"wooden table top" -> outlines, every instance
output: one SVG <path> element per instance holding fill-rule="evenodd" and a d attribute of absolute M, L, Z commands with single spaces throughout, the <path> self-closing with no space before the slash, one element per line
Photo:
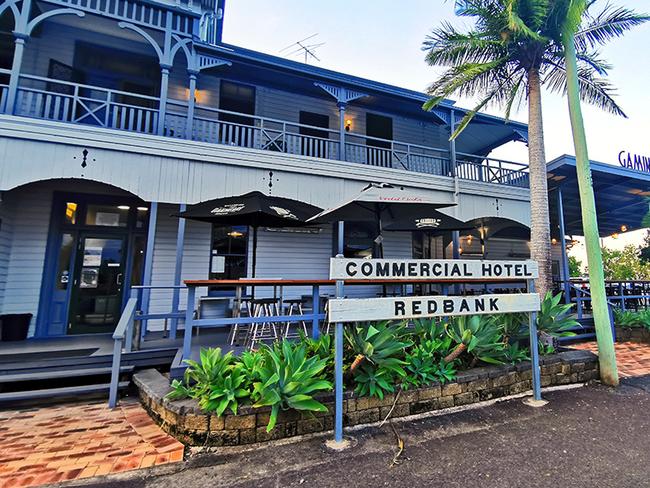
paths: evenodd
<path fill-rule="evenodd" d="M 227 280 L 185 280 L 184 283 L 188 286 L 268 286 L 331 286 L 336 284 L 336 280 L 324 279 L 256 279 L 245 278 L 236 280 L 231 279 Z M 520 279 L 504 280 L 467 280 L 462 281 L 454 280 L 426 279 L 406 279 L 404 280 L 396 279 L 374 280 L 362 279 L 357 280 L 346 280 L 345 285 L 396 285 L 421 284 L 499 284 L 525 283 L 525 280 Z"/>

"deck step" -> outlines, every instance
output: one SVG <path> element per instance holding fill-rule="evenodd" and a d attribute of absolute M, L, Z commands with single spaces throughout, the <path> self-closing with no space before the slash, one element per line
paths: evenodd
<path fill-rule="evenodd" d="M 81 368 L 82 369 L 109 367 L 112 365 L 112 355 L 94 355 L 96 356 L 76 357 L 62 357 L 54 359 L 47 359 L 31 361 L 27 362 L 23 361 L 19 361 L 12 363 L 5 363 L 0 366 L 0 376 L 10 374 L 29 373 L 33 372 Z M 170 365 L 177 351 L 177 348 L 149 349 L 131 352 L 122 354 L 122 364 L 126 366 L 145 367 L 149 367 L 163 365 Z"/>
<path fill-rule="evenodd" d="M 32 400 L 48 398 L 75 397 L 81 395 L 100 393 L 108 393 L 110 386 L 109 382 L 104 384 L 85 385 L 77 386 L 47 389 L 24 391 L 0 393 L 0 404 L 4 403 L 28 401 Z M 130 383 L 129 381 L 123 381 L 118 384 L 119 389 L 124 389 L 128 387 Z"/>
<path fill-rule="evenodd" d="M 36 381 L 72 378 L 94 376 L 103 376 L 110 375 L 112 370 L 110 367 L 102 367 L 100 368 L 76 369 L 59 370 L 36 372 L 14 373 L 12 374 L 0 375 L 0 384 L 5 384 L 17 382 Z M 132 366 L 124 366 L 120 368 L 120 374 L 132 373 L 136 367 Z"/>

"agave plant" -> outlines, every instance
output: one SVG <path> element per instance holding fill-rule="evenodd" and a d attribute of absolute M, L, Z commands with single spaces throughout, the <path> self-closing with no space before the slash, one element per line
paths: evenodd
<path fill-rule="evenodd" d="M 374 324 L 359 324 L 345 329 L 345 337 L 350 350 L 356 356 L 350 367 L 350 372 L 354 372 L 365 360 L 375 365 L 400 369 L 406 348 L 410 347 L 412 343 L 405 338 L 405 325 L 401 323 L 394 325 L 387 321 Z"/>
<path fill-rule="evenodd" d="M 561 304 L 562 294 L 558 293 L 554 297 L 551 292 L 548 292 L 542 301 L 540 310 L 537 316 L 537 328 L 540 333 L 545 333 L 555 337 L 572 336 L 576 334 L 569 330 L 579 325 L 570 311 L 574 304 Z"/>
<path fill-rule="evenodd" d="M 189 397 L 198 399 L 207 395 L 211 384 L 227 374 L 232 367 L 234 360 L 232 352 L 223 355 L 220 348 L 205 348 L 200 350 L 200 357 L 198 362 L 193 360 L 185 360 L 187 367 L 184 374 L 184 378 L 183 383 L 175 379 L 172 383 L 172 391 L 167 395 L 171 399 L 176 399 Z"/>
<path fill-rule="evenodd" d="M 247 377 L 244 366 L 239 364 L 230 369 L 229 373 L 219 378 L 210 384 L 208 393 L 198 399 L 199 406 L 204 410 L 210 412 L 215 412 L 219 417 L 229 408 L 236 416 L 239 403 L 250 396 L 250 390 L 246 388 L 247 384 Z"/>
<path fill-rule="evenodd" d="M 445 363 L 449 363 L 457 359 L 462 353 L 466 351 L 474 356 L 475 360 L 480 360 L 487 363 L 500 364 L 504 361 L 500 360 L 504 347 L 502 335 L 499 327 L 495 322 L 481 315 L 474 316 L 463 316 L 453 317 L 447 324 L 446 330 L 449 335 L 457 345 L 452 352 L 444 358 Z"/>
<path fill-rule="evenodd" d="M 404 378 L 403 383 L 403 388 L 407 390 L 409 386 L 419 387 L 427 385 L 436 381 L 443 383 L 452 380 L 455 375 L 454 362 L 446 363 L 441 357 L 449 352 L 452 341 L 450 337 L 446 337 L 442 340 L 428 340 L 414 347 L 407 355 L 405 360 L 407 364 L 405 367 L 407 374 Z"/>
<path fill-rule="evenodd" d="M 187 367 L 183 381 L 174 380 L 171 385 L 172 391 L 166 396 L 171 399 L 192 398 L 197 400 L 199 405 L 204 411 L 215 412 L 220 416 L 229 408 L 236 415 L 239 403 L 250 395 L 250 383 L 248 379 L 248 370 L 242 362 L 237 362 L 231 351 L 223 355 L 220 348 L 201 349 L 199 361 L 186 360 Z"/>
<path fill-rule="evenodd" d="M 334 373 L 334 359 L 335 361 L 333 336 L 328 334 L 323 334 L 316 339 L 307 336 L 301 331 L 300 336 L 301 338 L 301 342 L 305 344 L 308 356 L 314 356 L 326 361 L 326 366 L 322 375 L 326 378 L 331 378 Z"/>
<path fill-rule="evenodd" d="M 413 322 L 412 336 L 415 343 L 429 340 L 434 340 L 446 338 L 445 326 L 444 322 L 436 318 L 431 319 L 418 319 Z"/>
<path fill-rule="evenodd" d="M 307 356 L 307 350 L 304 344 L 284 341 L 280 344 L 276 343 L 272 347 L 266 346 L 260 351 L 264 358 L 263 365 L 260 370 L 259 380 L 253 386 L 252 398 L 254 402 L 254 407 L 271 406 L 271 412 L 270 419 L 266 429 L 269 433 L 275 426 L 280 410 L 294 409 L 302 411 L 317 411 L 324 412 L 328 410 L 324 405 L 313 398 L 314 393 L 332 390 L 332 383 L 320 377 L 326 365 L 326 360 Z"/>
<path fill-rule="evenodd" d="M 504 344 L 515 343 L 528 335 L 528 314 L 524 313 L 508 313 L 506 314 L 499 314 L 491 316 L 488 320 L 493 321 L 499 328 L 503 336 L 503 340 Z"/>
<path fill-rule="evenodd" d="M 359 396 L 374 396 L 383 399 L 385 394 L 395 392 L 395 381 L 397 377 L 404 378 L 407 376 L 406 372 L 400 364 L 399 369 L 392 369 L 367 363 L 360 366 L 354 376 L 355 386 L 355 393 Z"/>

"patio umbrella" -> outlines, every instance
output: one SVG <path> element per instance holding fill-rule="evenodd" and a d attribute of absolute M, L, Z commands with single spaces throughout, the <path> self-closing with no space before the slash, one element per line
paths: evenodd
<path fill-rule="evenodd" d="M 401 219 L 417 218 L 426 212 L 455 205 L 455 203 L 438 202 L 421 195 L 410 192 L 402 188 L 383 183 L 384 184 L 370 184 L 365 188 L 354 198 L 330 209 L 324 211 L 308 220 L 313 223 L 320 223 L 342 221 L 354 221 L 375 222 L 377 226 L 377 237 L 375 241 L 378 257 L 383 257 L 383 221 L 389 221 L 397 216 Z"/>
<path fill-rule="evenodd" d="M 190 206 L 177 216 L 183 218 L 211 223 L 219 225 L 247 225 L 253 228 L 253 253 L 252 274 L 255 278 L 257 255 L 257 232 L 259 227 L 301 227 L 307 225 L 305 220 L 321 211 L 321 208 L 296 200 L 281 197 L 266 195 L 258 191 L 254 191 L 241 195 L 215 199 L 203 202 Z"/>
<path fill-rule="evenodd" d="M 470 223 L 467 223 L 436 210 L 422 211 L 418 213 L 409 212 L 403 216 L 398 208 L 392 217 L 382 222 L 383 230 L 390 231 L 426 231 L 430 232 L 443 231 L 470 230 L 476 227 Z"/>

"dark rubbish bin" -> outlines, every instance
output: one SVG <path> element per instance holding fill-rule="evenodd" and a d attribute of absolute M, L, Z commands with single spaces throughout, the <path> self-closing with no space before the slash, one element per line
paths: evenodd
<path fill-rule="evenodd" d="M 32 314 L 27 313 L 25 314 L 8 314 L 0 315 L 1 338 L 2 342 L 26 340 L 32 316 Z"/>

